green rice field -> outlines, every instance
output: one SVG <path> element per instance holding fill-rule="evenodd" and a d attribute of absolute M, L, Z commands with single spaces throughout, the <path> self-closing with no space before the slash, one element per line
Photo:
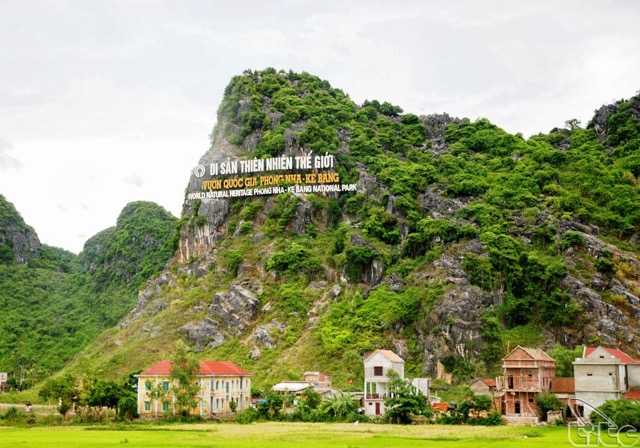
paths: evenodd
<path fill-rule="evenodd" d="M 336 447 L 344 448 L 445 447 L 450 448 L 475 447 L 571 447 L 567 427 L 511 427 L 507 426 L 489 427 L 428 425 L 420 426 L 406 426 L 366 424 L 256 423 L 249 425 L 225 424 L 210 424 L 155 426 L 136 425 L 126 426 L 104 426 L 0 427 L 0 447 L 62 447 L 67 448 L 142 447 L 146 448 L 165 447 L 232 448 L 236 447 L 297 448 Z M 578 440 L 578 445 L 586 445 L 585 440 Z M 626 440 L 628 446 L 633 445 Z"/>

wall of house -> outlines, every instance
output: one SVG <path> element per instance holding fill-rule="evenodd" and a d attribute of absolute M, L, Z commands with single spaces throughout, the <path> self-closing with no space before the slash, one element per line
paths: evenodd
<path fill-rule="evenodd" d="M 504 395 L 503 411 L 504 415 L 511 416 L 518 416 L 537 417 L 539 416 L 538 409 L 535 403 L 535 398 L 538 393 L 530 392 L 506 392 Z M 518 411 L 516 403 L 519 403 L 519 413 Z"/>
<path fill-rule="evenodd" d="M 386 379 L 386 374 L 389 369 L 396 371 L 400 378 L 404 378 L 404 363 L 394 363 L 381 354 L 377 353 L 371 358 L 365 362 L 364 368 L 364 372 L 365 378 L 379 378 L 374 375 L 374 366 L 383 366 L 383 375 Z"/>
<path fill-rule="evenodd" d="M 599 362 L 596 360 L 588 362 L 578 362 L 574 363 L 575 388 L 577 392 L 617 392 L 622 390 L 626 390 L 625 375 L 625 370 L 623 365 L 619 365 L 606 362 Z"/>
<path fill-rule="evenodd" d="M 481 381 L 477 381 L 472 384 L 471 384 L 470 388 L 475 394 L 482 395 L 489 395 L 490 393 L 490 389 L 488 385 Z"/>
<path fill-rule="evenodd" d="M 627 364 L 627 368 L 628 388 L 637 390 L 640 389 L 640 365 L 632 364 Z"/>
<path fill-rule="evenodd" d="M 200 389 L 197 399 L 199 404 L 191 412 L 208 417 L 211 413 L 224 415 L 232 412 L 229 403 L 232 398 L 237 404 L 237 411 L 245 410 L 250 406 L 251 394 L 251 378 L 244 376 L 194 376 L 194 381 L 198 382 Z M 171 393 L 172 383 L 170 376 L 139 376 L 138 381 L 138 411 L 141 416 L 158 417 L 166 413 L 175 414 L 175 400 Z M 151 381 L 153 385 L 166 385 L 166 396 L 159 399 L 149 398 L 146 386 L 146 381 Z"/>

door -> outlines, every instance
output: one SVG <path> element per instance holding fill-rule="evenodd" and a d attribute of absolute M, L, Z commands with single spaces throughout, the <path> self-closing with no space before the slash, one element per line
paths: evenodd
<path fill-rule="evenodd" d="M 375 405 L 375 415 L 380 415 L 381 413 L 380 403 L 378 402 L 376 402 Z"/>
<path fill-rule="evenodd" d="M 519 401 L 514 402 L 515 414 L 520 414 L 521 412 L 521 406 Z"/>

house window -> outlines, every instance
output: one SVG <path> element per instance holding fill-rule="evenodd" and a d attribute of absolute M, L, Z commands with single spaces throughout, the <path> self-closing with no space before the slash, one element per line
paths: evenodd
<path fill-rule="evenodd" d="M 225 383 L 226 387 L 226 392 L 228 395 L 229 391 L 229 382 L 227 382 Z"/>
<path fill-rule="evenodd" d="M 168 401 L 164 401 L 162 404 L 162 410 L 166 412 L 166 411 L 170 411 L 169 410 L 170 403 Z"/>
<path fill-rule="evenodd" d="M 594 375 L 591 373 L 587 373 L 587 377 L 588 376 L 590 377 Z"/>
<path fill-rule="evenodd" d="M 381 366 L 374 366 L 374 376 L 383 376 L 383 367 Z"/>
<path fill-rule="evenodd" d="M 145 391 L 150 391 L 150 390 L 152 386 L 151 381 L 145 381 Z"/>
<path fill-rule="evenodd" d="M 215 387 L 217 391 L 219 388 L 219 381 L 216 381 L 216 387 Z"/>
<path fill-rule="evenodd" d="M 151 402 L 149 401 L 145 401 L 144 403 L 144 407 L 145 411 L 151 411 Z"/>
<path fill-rule="evenodd" d="M 514 410 L 515 414 L 520 414 L 521 411 L 520 406 L 520 402 L 518 401 L 517 400 L 514 404 Z"/>
<path fill-rule="evenodd" d="M 534 402 L 533 398 L 530 398 L 528 399 L 529 403 L 533 403 Z"/>
<path fill-rule="evenodd" d="M 164 391 L 168 391 L 169 389 L 169 381 L 163 381 L 162 384 L 162 388 Z"/>

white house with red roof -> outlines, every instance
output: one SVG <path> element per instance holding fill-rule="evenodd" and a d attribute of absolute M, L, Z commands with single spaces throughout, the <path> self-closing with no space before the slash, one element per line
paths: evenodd
<path fill-rule="evenodd" d="M 582 358 L 577 358 L 574 363 L 575 394 L 578 410 L 582 416 L 588 418 L 592 410 L 603 404 L 606 400 L 615 400 L 625 398 L 632 398 L 639 394 L 635 391 L 640 390 L 640 360 L 635 359 L 618 349 L 598 346 L 599 347 L 584 347 Z"/>
<path fill-rule="evenodd" d="M 196 413 L 204 417 L 219 415 L 225 415 L 231 413 L 230 401 L 234 401 L 237 405 L 237 411 L 241 411 L 250 407 L 251 397 L 251 374 L 230 361 L 199 361 L 198 372 L 192 376 L 194 382 L 199 386 L 198 403 Z M 176 414 L 175 397 L 172 393 L 173 380 L 171 376 L 171 361 L 163 360 L 145 370 L 136 376 L 138 380 L 138 411 L 141 417 L 157 417 L 166 414 Z M 162 397 L 152 397 L 150 391 L 154 389 L 161 392 Z"/>

